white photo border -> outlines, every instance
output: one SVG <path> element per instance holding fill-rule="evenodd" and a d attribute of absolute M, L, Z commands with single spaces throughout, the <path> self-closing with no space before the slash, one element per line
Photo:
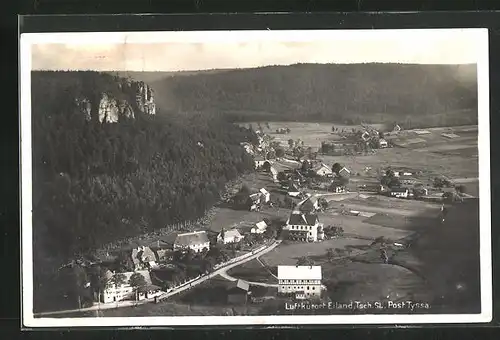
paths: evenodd
<path fill-rule="evenodd" d="M 407 29 L 335 30 L 223 31 L 109 32 L 62 33 L 23 33 L 20 38 L 20 133 L 21 235 L 22 324 L 26 327 L 103 327 L 107 326 L 124 327 L 151 326 L 243 326 L 316 325 L 421 324 L 486 323 L 492 321 L 492 293 L 490 167 L 489 106 L 489 73 L 488 28 L 464 28 L 462 29 Z M 131 43 L 201 42 L 272 41 L 310 42 L 315 40 L 342 39 L 350 40 L 361 39 L 384 39 L 394 36 L 405 35 L 407 40 L 412 33 L 423 33 L 420 31 L 444 35 L 449 34 L 456 35 L 458 30 L 465 34 L 473 34 L 479 47 L 477 65 L 478 103 L 478 129 L 480 232 L 481 313 L 476 314 L 347 315 L 233 316 L 116 317 L 52 318 L 46 317 L 34 318 L 33 307 L 32 181 L 31 118 L 31 77 L 32 63 L 31 46 L 35 44 L 48 43 L 94 44 Z"/>

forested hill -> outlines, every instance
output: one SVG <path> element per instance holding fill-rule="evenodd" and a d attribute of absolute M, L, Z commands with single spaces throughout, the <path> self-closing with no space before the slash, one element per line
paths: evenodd
<path fill-rule="evenodd" d="M 243 141 L 255 141 L 254 133 L 244 128 L 213 118 L 196 115 L 173 116 L 160 114 L 161 107 L 156 115 L 136 103 L 148 102 L 152 108 L 153 92 L 144 90 L 147 84 L 127 81 L 108 75 L 92 72 L 37 72 L 32 75 L 33 178 L 33 223 L 35 242 L 35 255 L 43 252 L 52 256 L 69 257 L 75 252 L 84 251 L 114 240 L 163 227 L 169 223 L 198 217 L 217 200 L 220 191 L 226 182 L 253 168 L 253 161 L 239 144 Z M 106 112 L 115 112 L 118 121 L 97 118 L 106 116 Z"/>
<path fill-rule="evenodd" d="M 476 65 L 422 65 L 400 64 L 298 64 L 289 66 L 275 66 L 178 76 L 166 73 L 164 78 L 150 83 L 159 95 L 158 100 L 161 106 L 172 111 L 188 111 L 223 112 L 235 121 L 275 120 L 319 121 L 357 124 L 361 121 L 375 123 L 410 120 L 416 125 L 474 124 L 477 120 L 477 92 Z"/>

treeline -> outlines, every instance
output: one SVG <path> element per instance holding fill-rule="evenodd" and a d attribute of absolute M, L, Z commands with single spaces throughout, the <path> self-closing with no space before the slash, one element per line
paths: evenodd
<path fill-rule="evenodd" d="M 93 94 L 95 99 L 102 91 L 110 90 L 117 91 L 115 78 L 103 74 L 79 72 L 75 73 L 53 73 L 39 74 L 33 86 L 32 106 L 33 136 L 33 195 L 34 199 L 33 222 L 35 245 L 54 256 L 64 257 L 93 248 L 114 240 L 163 227 L 170 223 L 199 217 L 219 198 L 219 194 L 226 182 L 253 168 L 253 160 L 239 144 L 243 141 L 256 142 L 253 131 L 220 120 L 197 115 L 179 117 L 158 115 L 152 116 L 135 114 L 138 119 L 111 124 L 102 124 L 95 121 L 87 122 L 74 105 L 75 88 L 88 95 Z M 135 99 L 122 94 L 123 98 L 131 102 Z M 98 87 L 87 88 L 88 83 Z"/>
<path fill-rule="evenodd" d="M 161 94 L 158 100 L 166 99 L 159 105 L 173 111 L 200 111 L 218 113 L 222 112 L 234 121 L 270 121 L 274 120 L 317 121 L 334 122 L 348 124 L 358 124 L 362 121 L 369 123 L 377 123 L 409 120 L 412 125 L 454 125 L 473 124 L 477 122 L 477 85 L 475 65 L 428 65 L 372 64 L 333 65 L 315 64 L 299 64 L 290 66 L 274 66 L 186 76 L 168 76 L 151 84 L 157 94 Z"/>

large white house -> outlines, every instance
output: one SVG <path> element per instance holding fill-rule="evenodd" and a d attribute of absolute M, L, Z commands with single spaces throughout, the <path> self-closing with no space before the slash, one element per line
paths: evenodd
<path fill-rule="evenodd" d="M 239 242 L 243 239 L 243 237 L 237 229 L 230 229 L 232 230 L 222 231 L 220 232 L 217 237 L 217 243 L 222 244 L 238 243 Z"/>
<path fill-rule="evenodd" d="M 195 231 L 193 232 L 178 234 L 175 240 L 174 245 L 174 251 L 179 250 L 183 250 L 190 249 L 196 252 L 202 252 L 205 247 L 208 251 L 210 248 L 210 244 L 209 239 L 205 231 Z"/>
<path fill-rule="evenodd" d="M 321 266 L 278 266 L 278 293 L 283 294 L 289 294 L 298 295 L 306 298 L 317 297 L 321 296 L 322 284 L 322 273 Z"/>
<path fill-rule="evenodd" d="M 310 213 L 305 213 L 298 211 L 294 211 L 289 217 L 283 230 L 287 231 L 289 239 L 296 240 L 311 242 L 316 242 L 321 238 L 318 238 L 318 229 L 323 226 L 319 222 L 318 215 Z"/>
<path fill-rule="evenodd" d="M 112 284 L 112 279 L 115 274 L 108 270 L 106 273 L 106 278 L 108 283 L 104 291 L 100 292 L 100 301 L 104 303 L 110 303 L 130 299 L 135 299 L 136 295 L 135 288 L 129 285 L 129 281 L 131 276 L 136 273 L 140 274 L 145 278 L 146 285 L 142 287 L 138 287 L 137 297 L 140 300 L 151 298 L 161 295 L 161 291 L 160 288 L 152 284 L 150 274 L 148 270 L 144 270 L 131 272 L 118 273 L 123 275 L 123 282 L 119 285 Z"/>

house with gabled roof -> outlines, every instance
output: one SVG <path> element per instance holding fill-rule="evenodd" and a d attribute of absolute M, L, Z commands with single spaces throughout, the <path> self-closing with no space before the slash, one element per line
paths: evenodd
<path fill-rule="evenodd" d="M 251 233 L 257 234 L 261 234 L 265 232 L 268 226 L 265 221 L 259 221 L 261 222 L 257 222 L 254 227 L 251 228 Z"/>
<path fill-rule="evenodd" d="M 229 230 L 222 230 L 217 236 L 217 243 L 222 244 L 238 243 L 239 242 L 243 239 L 243 237 L 237 229 L 233 229 Z"/>
<path fill-rule="evenodd" d="M 156 266 L 156 258 L 155 254 L 150 247 L 140 246 L 133 249 L 131 253 L 131 259 L 133 263 L 135 271 L 149 267 L 153 267 Z"/>
<path fill-rule="evenodd" d="M 343 168 L 338 171 L 339 176 L 344 177 L 349 177 L 351 175 L 351 171 L 344 166 Z"/>
<path fill-rule="evenodd" d="M 182 233 L 177 235 L 174 244 L 174 251 L 181 250 L 185 250 L 190 249 L 195 252 L 202 252 L 206 248 L 208 251 L 210 248 L 210 244 L 208 236 L 205 231 L 193 231 L 195 232 Z"/>
<path fill-rule="evenodd" d="M 333 173 L 332 169 L 325 164 L 323 163 L 316 163 L 315 165 L 314 163 L 312 170 L 316 175 L 321 176 L 331 176 Z"/>
<path fill-rule="evenodd" d="M 106 287 L 100 294 L 99 300 L 104 303 L 111 303 L 124 300 L 135 299 L 136 293 L 135 295 L 134 287 L 130 286 L 129 280 L 133 274 L 137 273 L 143 276 L 146 284 L 144 287 L 139 287 L 140 290 L 138 294 L 138 298 L 141 299 L 155 297 L 150 294 L 153 294 L 153 287 L 149 271 L 147 270 L 139 270 L 130 272 L 116 273 L 107 270 L 105 275 L 107 283 Z M 123 275 L 123 281 L 121 284 L 117 285 L 112 284 L 112 280 L 113 276 L 118 274 Z M 154 288 L 154 293 L 159 293 L 160 291 L 159 287 Z M 149 290 L 143 291 L 145 287 L 149 287 Z"/>
<path fill-rule="evenodd" d="M 309 212 L 293 211 L 289 217 L 283 230 L 286 230 L 289 239 L 293 240 L 311 242 L 316 242 L 319 240 L 318 235 L 318 230 L 322 225 L 319 221 L 317 214 L 311 213 Z"/>

